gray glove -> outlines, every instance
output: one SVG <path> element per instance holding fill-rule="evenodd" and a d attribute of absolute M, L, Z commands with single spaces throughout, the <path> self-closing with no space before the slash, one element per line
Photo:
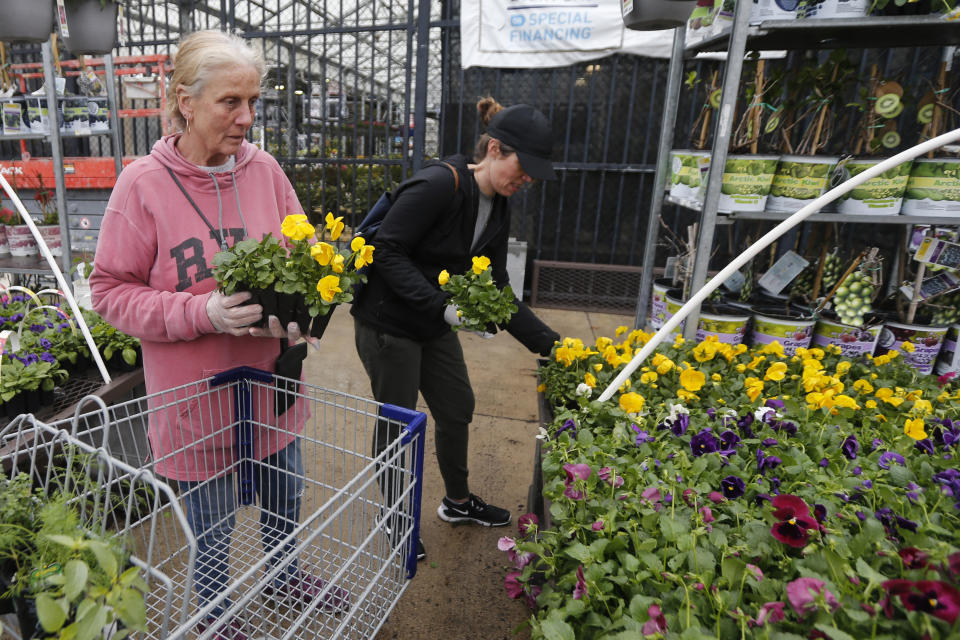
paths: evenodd
<path fill-rule="evenodd" d="M 443 315 L 445 322 L 454 327 L 462 325 L 462 320 L 460 316 L 460 311 L 456 305 L 447 305 L 444 310 L 444 314 Z"/>
<path fill-rule="evenodd" d="M 241 292 L 226 296 L 215 290 L 210 296 L 206 304 L 206 312 L 215 329 L 220 333 L 228 333 L 234 335 L 250 335 L 249 325 L 259 320 L 262 314 L 262 306 L 252 304 L 245 304 L 251 297 L 250 292 Z"/>

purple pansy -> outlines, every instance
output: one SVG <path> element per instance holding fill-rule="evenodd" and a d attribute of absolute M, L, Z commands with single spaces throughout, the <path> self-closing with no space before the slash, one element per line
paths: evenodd
<path fill-rule="evenodd" d="M 586 497 L 586 493 L 574 487 L 576 480 L 586 480 L 591 474 L 591 470 L 588 464 L 565 464 L 563 468 L 565 472 L 566 476 L 564 495 L 569 498 L 575 500 L 580 500 Z"/>
<path fill-rule="evenodd" d="M 896 463 L 902 466 L 905 464 L 905 460 L 903 456 L 896 452 L 888 451 L 881 455 L 878 461 L 878 466 L 883 469 L 889 469 L 892 463 Z"/>
<path fill-rule="evenodd" d="M 739 477 L 734 475 L 730 475 L 721 480 L 721 490 L 725 498 L 730 499 L 735 499 L 741 497 L 745 491 L 745 482 Z"/>
<path fill-rule="evenodd" d="M 690 448 L 693 456 L 696 457 L 708 453 L 717 452 L 720 446 L 720 441 L 712 433 L 709 426 L 692 437 L 690 444 Z"/>
<path fill-rule="evenodd" d="M 779 457 L 765 454 L 764 450 L 758 448 L 756 455 L 758 468 L 758 472 L 765 474 L 767 469 L 774 469 L 782 463 L 782 461 Z"/>
<path fill-rule="evenodd" d="M 851 460 L 856 459 L 859 448 L 859 443 L 855 435 L 851 435 L 845 438 L 841 446 L 841 450 L 846 457 Z"/>
<path fill-rule="evenodd" d="M 915 442 L 915 448 L 931 456 L 935 454 L 935 450 L 933 442 L 928 438 Z"/>
<path fill-rule="evenodd" d="M 644 443 L 651 442 L 655 440 L 647 431 L 642 429 L 635 424 L 632 424 L 631 427 L 637 434 L 635 441 L 636 446 L 639 446 Z"/>

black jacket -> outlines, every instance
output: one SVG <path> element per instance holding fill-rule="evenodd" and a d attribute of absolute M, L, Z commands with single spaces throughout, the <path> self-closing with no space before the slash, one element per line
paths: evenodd
<path fill-rule="evenodd" d="M 374 259 L 368 273 L 368 280 L 353 303 L 351 312 L 354 316 L 388 334 L 421 341 L 433 339 L 451 330 L 442 317 L 449 296 L 439 289 L 438 274 L 445 269 L 451 274 L 463 273 L 472 267 L 472 257 L 482 255 L 490 258 L 494 280 L 500 288 L 510 283 L 506 269 L 510 215 L 507 199 L 499 194 L 494 196 L 491 215 L 476 250 L 470 252 L 479 208 L 479 189 L 465 156 L 458 155 L 445 159 L 459 172 L 459 188 L 455 188 L 454 176 L 448 167 L 438 162 L 431 162 L 395 190 L 391 207 L 372 242 L 375 248 Z M 526 305 L 517 300 L 518 310 L 503 327 L 531 351 L 547 356 L 559 335 L 538 319 Z"/>

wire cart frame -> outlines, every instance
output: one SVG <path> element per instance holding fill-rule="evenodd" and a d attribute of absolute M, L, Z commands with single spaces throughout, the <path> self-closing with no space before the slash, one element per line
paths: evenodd
<path fill-rule="evenodd" d="M 4 474 L 27 473 L 46 493 L 75 492 L 84 526 L 94 533 L 122 536 L 150 589 L 145 598 L 148 629 L 131 637 L 157 639 L 212 638 L 219 625 L 198 626 L 215 608 L 225 609 L 220 620 L 237 619 L 247 637 L 267 640 L 295 638 L 373 639 L 414 575 L 417 564 L 415 544 L 419 533 L 426 417 L 423 413 L 383 404 L 243 366 L 200 381 L 111 406 L 94 396 L 82 399 L 71 419 L 47 425 L 25 414 L 0 431 L 0 463 Z M 165 467 L 151 455 L 146 436 L 148 424 L 175 427 L 191 421 L 205 428 L 200 438 L 194 432 L 174 454 L 195 461 L 217 460 L 216 478 L 231 478 L 236 496 L 229 559 L 229 581 L 211 602 L 200 607 L 195 593 L 194 576 L 198 556 L 197 539 L 189 526 L 179 484 L 159 473 Z M 266 463 L 253 452 L 261 438 L 282 435 L 270 399 L 282 394 L 306 421 L 300 440 L 304 470 L 299 523 L 270 549 L 261 545 L 260 510 L 255 501 L 256 478 Z M 322 593 L 307 605 L 264 598 L 263 591 L 293 565 L 321 579 Z M 373 457 L 375 437 L 393 436 L 379 455 Z M 329 607 L 330 598 L 346 593 L 337 607 Z M 197 482 L 189 491 L 200 490 L 213 478 Z"/>

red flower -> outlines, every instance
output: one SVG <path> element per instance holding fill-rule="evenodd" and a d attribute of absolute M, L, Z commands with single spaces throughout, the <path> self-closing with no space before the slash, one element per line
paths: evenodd
<path fill-rule="evenodd" d="M 948 583 L 937 581 L 927 581 L 891 580 L 883 583 L 883 587 L 888 591 L 888 597 L 881 602 L 888 617 L 892 617 L 893 611 L 888 599 L 898 596 L 901 602 L 908 611 L 924 611 L 953 625 L 960 616 L 960 591 Z"/>
<path fill-rule="evenodd" d="M 899 550 L 898 553 L 903 561 L 905 566 L 910 569 L 922 569 L 927 566 L 929 557 L 928 554 L 914 547 L 907 547 Z"/>
<path fill-rule="evenodd" d="M 784 494 L 775 497 L 771 502 L 774 509 L 773 515 L 780 521 L 771 527 L 771 533 L 776 540 L 796 548 L 803 548 L 808 542 L 807 529 L 819 530 L 820 526 L 810 515 L 810 507 L 800 498 L 794 495 Z"/>

